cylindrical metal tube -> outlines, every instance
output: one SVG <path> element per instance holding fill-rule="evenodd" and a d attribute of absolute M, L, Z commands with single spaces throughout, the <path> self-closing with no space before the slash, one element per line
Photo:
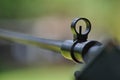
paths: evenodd
<path fill-rule="evenodd" d="M 70 51 L 72 46 L 74 42 L 71 40 L 68 40 L 64 41 L 61 47 L 61 54 L 66 58 L 72 60 L 72 58 L 70 54 Z M 74 51 L 75 55 L 79 58 L 78 59 L 82 61 L 81 50 L 82 52 L 82 45 L 81 44 L 77 44 L 74 49 Z"/>
<path fill-rule="evenodd" d="M 50 50 L 57 52 L 60 52 L 60 48 L 62 43 L 63 43 L 63 41 L 53 40 L 47 39 L 39 38 L 32 36 L 20 33 L 14 32 L 9 31 L 0 29 L 0 39 L 9 41 L 10 42 L 14 42 L 23 44 L 32 45 L 42 48 Z"/>
<path fill-rule="evenodd" d="M 45 49 L 57 52 L 61 52 L 62 55 L 66 58 L 72 60 L 74 60 L 71 54 L 71 50 L 74 43 L 73 40 L 67 40 L 63 42 L 63 41 L 54 40 L 39 38 L 24 34 L 13 32 L 4 30 L 0 30 L 0 39 L 9 41 L 10 42 L 14 42 L 23 44 L 27 44 L 32 45 Z M 76 59 L 81 62 L 83 62 L 84 59 L 86 61 L 90 59 L 90 57 L 88 56 L 93 55 L 93 56 L 97 54 L 95 53 L 96 54 L 91 54 L 96 51 L 100 46 L 97 41 L 84 41 L 86 42 L 77 43 L 74 47 L 73 51 L 75 59 Z M 87 57 L 84 56 L 87 55 Z"/>
<path fill-rule="evenodd" d="M 87 63 L 94 59 L 98 54 L 99 56 L 99 54 L 102 50 L 104 48 L 102 44 L 101 46 L 99 45 L 95 45 L 91 47 L 88 51 L 84 57 L 84 61 Z"/>
<path fill-rule="evenodd" d="M 88 57 L 87 59 L 86 55 L 88 55 L 90 51 L 91 54 L 92 52 L 95 53 L 96 52 L 97 54 L 98 47 L 99 49 L 101 45 L 102 44 L 96 41 L 87 41 L 85 42 L 77 43 L 74 48 L 73 51 L 74 49 L 74 57 L 80 62 L 86 61 L 85 62 L 91 57 Z M 65 41 L 64 41 L 61 47 L 61 54 L 66 58 L 72 60 L 73 59 L 70 50 L 71 52 L 71 48 L 73 45 L 75 43 L 71 40 L 67 40 Z M 95 54 L 91 56 L 97 55 Z M 94 46 L 94 50 L 93 48 Z"/>

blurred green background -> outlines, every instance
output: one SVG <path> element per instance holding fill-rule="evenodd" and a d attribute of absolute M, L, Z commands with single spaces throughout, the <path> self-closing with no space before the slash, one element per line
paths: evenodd
<path fill-rule="evenodd" d="M 52 1 L 46 0 L 22 0 L 18 1 L 14 0 L 1 0 L 0 3 L 0 17 L 1 21 L 3 19 L 34 19 L 38 18 L 40 19 L 45 17 L 46 20 L 46 16 L 51 18 L 52 17 L 57 18 L 59 21 L 59 18 L 63 20 L 68 20 L 70 25 L 70 20 L 77 17 L 84 17 L 89 18 L 93 26 L 93 31 L 95 27 L 96 28 L 94 32 L 96 31 L 97 33 L 96 29 L 101 30 L 98 34 L 100 33 L 101 34 L 106 35 L 107 34 L 120 40 L 119 33 L 119 28 L 120 22 L 119 24 L 120 14 L 120 8 L 119 10 L 120 5 L 120 1 L 118 0 L 83 0 L 50 0 Z"/>
<path fill-rule="evenodd" d="M 119 37 L 120 31 L 120 21 L 120 1 L 118 0 L 0 0 L 0 28 L 14 31 L 24 33 L 30 34 L 34 36 L 53 39 L 60 40 L 72 39 L 72 35 L 70 29 L 70 24 L 73 19 L 79 17 L 83 17 L 87 18 L 91 21 L 92 25 L 92 29 L 91 33 L 89 37 L 91 39 L 95 39 L 99 41 L 102 41 L 108 38 L 114 38 L 120 41 L 120 35 Z M 20 62 L 15 59 L 10 62 L 8 61 L 10 60 L 6 60 L 6 56 L 5 57 L 4 55 L 5 61 L 1 60 L 0 76 L 0 80 L 52 80 L 68 80 L 72 79 L 72 75 L 74 71 L 76 65 L 72 62 L 67 61 L 62 58 L 61 59 L 61 55 L 57 55 L 57 59 L 55 53 L 43 52 L 40 50 L 37 49 L 39 48 L 23 45 L 21 46 L 25 46 L 25 53 L 27 54 L 27 58 L 23 59 L 23 62 Z M 42 54 L 39 56 L 44 55 L 41 53 L 47 53 L 46 55 L 42 56 L 42 58 L 46 58 L 41 60 L 41 58 L 36 60 L 36 56 L 32 54 L 36 54 L 40 53 Z M 16 64 L 17 66 L 22 65 L 23 65 L 24 62 L 24 68 L 22 67 L 16 68 Z M 18 51 L 15 54 L 19 52 L 22 48 L 16 50 Z M 6 52 L 6 55 L 9 55 L 7 54 L 11 52 Z M 53 59 L 48 59 L 49 56 L 51 58 Z M 55 66 L 59 64 L 60 66 Z M 15 62 L 15 64 L 13 63 L 11 62 Z M 47 54 L 48 57 L 46 57 Z M 43 64 L 40 63 L 45 63 Z M 27 63 L 27 68 L 26 66 Z"/>

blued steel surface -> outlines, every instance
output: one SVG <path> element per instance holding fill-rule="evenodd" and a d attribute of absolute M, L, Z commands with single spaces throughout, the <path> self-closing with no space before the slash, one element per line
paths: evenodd
<path fill-rule="evenodd" d="M 120 51 L 119 46 L 110 41 L 108 41 L 108 42 L 102 49 L 95 52 L 96 53 L 100 53 L 98 54 L 97 54 L 95 58 L 90 62 L 85 67 L 82 71 L 76 71 L 75 74 L 75 80 L 120 80 Z"/>
<path fill-rule="evenodd" d="M 74 42 L 76 40 L 80 42 L 85 42 L 87 40 L 89 32 L 91 31 L 91 24 L 89 20 L 85 18 L 77 18 L 73 20 L 71 24 L 71 30 L 73 34 L 73 35 L 74 40 L 73 38 Z M 77 32 L 76 27 L 77 22 L 81 21 L 81 20 L 85 22 L 86 26 L 86 29 L 84 33 L 82 33 L 82 26 L 79 26 L 79 32 Z"/>
<path fill-rule="evenodd" d="M 89 20 L 85 18 L 77 18 L 75 19 L 74 19 L 71 25 L 71 29 L 73 34 L 73 39 L 74 37 L 73 42 L 74 40 L 72 47 L 71 45 L 70 53 L 73 60 L 78 63 L 81 63 L 81 59 L 80 61 L 79 59 L 76 55 L 75 57 L 76 54 L 74 50 L 76 49 L 74 49 L 75 47 L 78 43 L 81 44 L 82 48 L 81 46 L 81 52 L 80 52 L 82 57 L 84 58 L 84 55 L 87 53 L 90 48 L 96 45 L 100 46 L 102 44 L 96 41 L 87 41 L 88 35 L 91 29 L 91 24 Z M 79 32 L 77 32 L 76 27 L 77 22 L 83 20 L 86 24 L 86 29 L 84 33 L 82 33 L 82 26 L 79 26 Z"/>
<path fill-rule="evenodd" d="M 20 33 L 14 32 L 9 31 L 0 29 L 0 39 L 9 41 L 10 42 L 14 42 L 24 44 L 36 46 L 38 46 L 38 47 L 50 50 L 58 52 L 60 52 L 60 48 L 62 43 L 62 41 L 53 40 L 47 39 L 39 38 L 32 36 Z"/>
<path fill-rule="evenodd" d="M 10 42 L 14 42 L 23 44 L 27 44 L 37 46 L 41 48 L 42 48 L 53 51 L 57 52 L 61 52 L 61 53 L 65 58 L 73 60 L 78 63 L 82 62 L 84 58 L 84 60 L 86 60 L 85 56 L 91 48 L 96 46 L 100 46 L 100 43 L 96 41 L 87 41 L 87 38 L 89 33 L 91 29 L 91 24 L 89 20 L 85 18 L 77 18 L 74 20 L 73 21 L 71 25 L 71 30 L 73 34 L 74 37 L 73 38 L 75 39 L 71 40 L 67 40 L 63 42 L 63 41 L 54 40 L 39 38 L 24 34 L 8 31 L 0 29 L 0 39 L 9 41 Z M 77 32 L 76 27 L 77 22 L 83 20 L 86 24 L 86 30 L 83 34 L 82 31 L 82 26 L 79 27 L 79 32 Z"/>

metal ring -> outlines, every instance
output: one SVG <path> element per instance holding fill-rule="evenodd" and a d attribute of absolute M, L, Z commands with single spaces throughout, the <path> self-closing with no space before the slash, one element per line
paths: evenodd
<path fill-rule="evenodd" d="M 79 43 L 87 41 L 87 39 L 88 35 L 91 30 L 91 24 L 89 20 L 85 18 L 77 18 L 74 20 L 73 21 L 71 25 L 71 29 L 74 37 L 74 42 L 71 48 L 70 54 L 71 52 L 71 57 L 74 61 L 78 63 L 83 63 L 79 61 L 75 56 L 74 51 L 74 47 L 75 47 L 77 43 Z M 82 33 L 82 26 L 79 27 L 79 32 L 77 32 L 76 27 L 77 22 L 81 20 L 83 20 L 86 24 L 86 29 L 84 33 Z"/>
<path fill-rule="evenodd" d="M 91 31 L 91 24 L 89 20 L 85 18 L 78 18 L 74 19 L 71 25 L 71 30 L 74 36 L 81 36 L 79 35 L 83 36 L 87 36 L 90 31 Z M 83 31 L 77 32 L 76 27 L 77 22 L 80 21 L 81 20 L 85 21 L 86 25 L 86 29 L 84 33 L 81 32 Z"/>
<path fill-rule="evenodd" d="M 74 47 L 75 47 L 78 42 L 79 44 L 79 41 L 75 41 L 72 46 L 70 51 L 71 57 L 74 61 L 78 63 L 83 63 L 78 60 L 76 58 L 74 54 Z"/>

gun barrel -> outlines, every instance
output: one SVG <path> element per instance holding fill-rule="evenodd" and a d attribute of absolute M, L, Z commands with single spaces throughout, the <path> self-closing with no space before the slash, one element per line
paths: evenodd
<path fill-rule="evenodd" d="M 62 44 L 63 41 L 53 40 L 47 39 L 39 38 L 32 36 L 20 33 L 9 31 L 1 29 L 0 30 L 0 39 L 10 41 L 8 42 L 13 42 L 23 44 L 32 45 L 45 49 L 51 50 L 56 52 L 60 52 L 60 48 Z"/>
<path fill-rule="evenodd" d="M 92 50 L 92 52 L 96 52 L 96 50 L 92 48 L 90 47 L 96 47 L 96 45 L 98 49 L 99 47 L 98 42 L 96 41 L 88 41 L 81 43 L 77 43 L 74 47 L 72 53 L 71 50 L 72 48 L 74 43 L 73 40 L 66 40 L 64 41 L 54 40 L 39 38 L 32 36 L 20 33 L 8 31 L 0 29 L 0 39 L 3 40 L 7 40 L 9 42 L 13 42 L 23 44 L 32 45 L 45 49 L 50 50 L 52 51 L 61 53 L 62 55 L 63 56 L 68 59 L 73 60 L 77 62 L 83 62 L 85 56 L 83 56 L 87 54 L 85 53 L 89 54 L 90 53 L 86 53 L 90 50 L 91 52 L 91 48 Z M 87 57 L 88 60 L 91 57 Z M 85 61 L 87 61 L 86 59 L 85 57 Z M 93 56 L 96 55 L 95 53 Z"/>

